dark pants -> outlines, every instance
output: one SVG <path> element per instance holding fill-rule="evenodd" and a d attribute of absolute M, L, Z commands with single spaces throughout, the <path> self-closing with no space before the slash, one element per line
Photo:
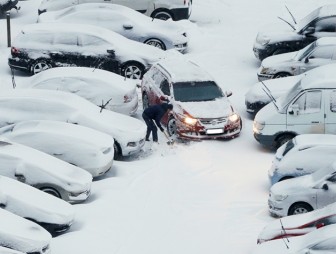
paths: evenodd
<path fill-rule="evenodd" d="M 152 132 L 153 137 L 153 141 L 156 142 L 158 141 L 157 128 L 153 120 L 148 117 L 144 112 L 142 115 L 142 116 L 147 126 L 146 139 L 147 140 L 148 140 L 151 133 Z"/>

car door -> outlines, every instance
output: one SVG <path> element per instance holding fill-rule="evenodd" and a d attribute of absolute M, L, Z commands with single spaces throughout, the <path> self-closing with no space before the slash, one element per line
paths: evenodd
<path fill-rule="evenodd" d="M 50 50 L 50 56 L 55 66 L 80 66 L 78 61 L 79 59 L 78 36 L 74 33 L 58 33 L 54 35 L 52 48 Z"/>
<path fill-rule="evenodd" d="M 143 13 L 147 11 L 148 5 L 150 1 L 151 0 L 135 0 L 137 1 L 131 0 L 112 0 L 113 3 L 129 7 L 130 8 L 139 11 Z"/>
<path fill-rule="evenodd" d="M 316 199 L 317 204 L 317 208 L 321 208 L 325 206 L 335 202 L 336 200 L 336 175 L 332 175 L 334 176 L 331 176 L 325 181 L 321 183 L 317 189 L 317 196 L 316 194 L 317 200 Z"/>
<path fill-rule="evenodd" d="M 166 77 L 164 77 L 160 84 L 160 89 L 163 97 L 166 98 L 167 98 L 167 100 L 163 100 L 161 96 L 160 96 L 159 100 L 160 99 L 159 103 L 166 103 L 171 97 L 171 85 Z M 169 116 L 167 112 L 160 121 L 165 125 L 167 125 Z"/>
<path fill-rule="evenodd" d="M 332 89 L 334 90 L 326 90 L 326 94 L 325 99 L 326 100 L 325 107 L 325 133 L 328 134 L 336 134 L 336 89 Z M 335 88 L 336 86 L 336 81 L 335 83 Z"/>
<path fill-rule="evenodd" d="M 161 90 L 160 89 L 160 85 L 163 79 L 164 79 L 164 75 L 160 72 L 160 70 L 154 67 L 154 69 L 150 76 L 151 82 L 148 83 L 148 88 L 149 104 L 152 105 L 160 104 L 161 102 L 161 101 L 160 97 L 163 95 Z"/>
<path fill-rule="evenodd" d="M 301 74 L 307 71 L 317 67 L 335 62 L 334 58 L 335 46 L 322 46 L 324 45 L 316 47 L 306 58 L 305 58 L 300 61 L 304 62 L 300 65 L 298 74 Z"/>
<path fill-rule="evenodd" d="M 305 91 L 297 96 L 290 104 L 287 110 L 287 130 L 294 132 L 298 134 L 311 133 L 319 133 L 323 134 L 325 132 L 324 123 L 324 113 L 323 94 L 322 90 L 317 89 L 315 90 L 311 90 Z"/>

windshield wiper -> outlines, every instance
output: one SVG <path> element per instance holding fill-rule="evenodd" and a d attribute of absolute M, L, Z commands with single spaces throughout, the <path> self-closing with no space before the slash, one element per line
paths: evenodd
<path fill-rule="evenodd" d="M 287 10 L 291 16 L 294 23 L 297 24 L 296 20 L 291 12 L 287 6 L 285 4 L 285 6 Z"/>
<path fill-rule="evenodd" d="M 289 22 L 282 18 L 278 16 L 278 18 L 286 23 L 294 30 L 296 30 L 294 25 L 293 25 Z"/>
<path fill-rule="evenodd" d="M 278 111 L 279 111 L 279 108 L 276 103 L 276 100 L 271 93 L 271 92 L 267 86 L 265 85 L 263 81 L 261 81 L 262 84 L 265 88 L 266 89 L 262 88 L 263 90 L 266 94 L 271 100 L 273 104 L 274 104 Z"/>

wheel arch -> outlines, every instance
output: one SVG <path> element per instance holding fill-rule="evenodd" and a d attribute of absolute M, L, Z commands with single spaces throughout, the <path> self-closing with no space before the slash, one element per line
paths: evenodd
<path fill-rule="evenodd" d="M 296 205 L 305 205 L 311 209 L 312 212 L 314 209 L 314 208 L 311 204 L 306 201 L 298 201 L 294 203 L 288 208 L 287 215 L 290 215 L 290 212 L 292 208 Z"/>
<path fill-rule="evenodd" d="M 292 131 L 282 131 L 284 132 L 279 132 L 274 135 L 275 136 L 273 144 L 273 147 L 277 149 L 279 147 L 278 144 L 280 138 L 281 140 L 281 137 L 288 135 L 288 136 L 292 136 L 292 138 L 293 138 L 298 135 L 296 132 Z"/>
<path fill-rule="evenodd" d="M 164 12 L 169 14 L 172 18 L 174 21 L 174 17 L 175 18 L 173 13 L 167 8 L 166 8 L 160 7 L 162 8 L 158 8 L 154 10 L 151 14 L 151 17 L 154 18 L 155 16 L 156 15 L 161 12 Z"/>

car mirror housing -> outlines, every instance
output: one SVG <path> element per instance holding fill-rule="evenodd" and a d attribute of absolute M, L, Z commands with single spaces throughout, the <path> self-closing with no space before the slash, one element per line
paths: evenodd
<path fill-rule="evenodd" d="M 329 188 L 327 184 L 326 183 L 322 185 L 322 189 L 324 190 L 328 190 Z"/>
<path fill-rule="evenodd" d="M 309 63 L 309 57 L 307 57 L 304 59 L 304 63 Z"/>
<path fill-rule="evenodd" d="M 299 115 L 299 106 L 297 104 L 293 104 L 292 106 L 288 108 L 288 114 L 296 116 Z"/>
<path fill-rule="evenodd" d="M 133 29 L 133 25 L 130 23 L 124 23 L 123 26 L 124 29 L 127 30 Z"/>
<path fill-rule="evenodd" d="M 309 36 L 315 33 L 315 28 L 313 27 L 308 27 L 304 32 L 303 30 L 303 35 L 308 36 Z"/>

